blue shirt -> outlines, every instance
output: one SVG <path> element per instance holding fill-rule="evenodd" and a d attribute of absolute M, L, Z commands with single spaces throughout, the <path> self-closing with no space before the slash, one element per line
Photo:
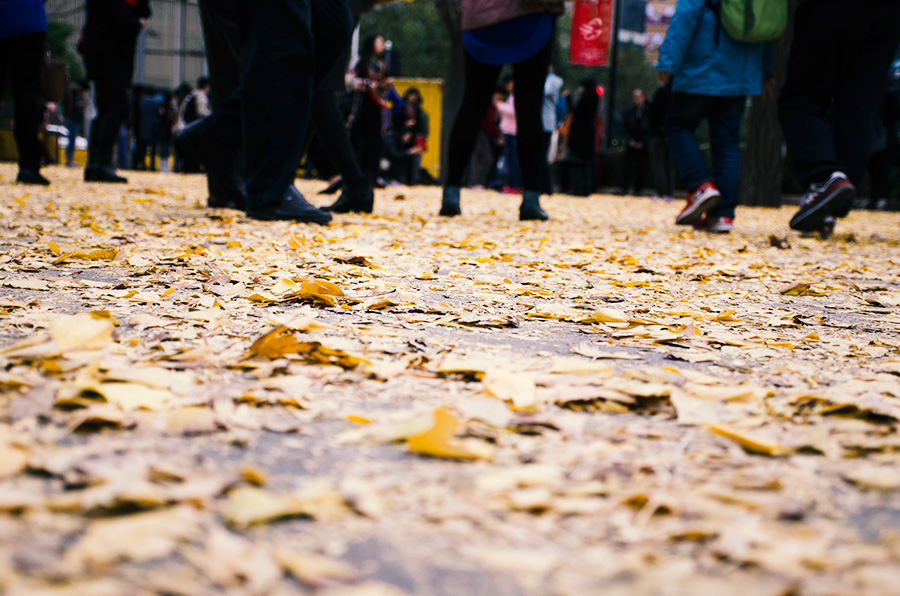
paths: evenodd
<path fill-rule="evenodd" d="M 545 46 L 552 33 L 555 19 L 555 15 L 547 11 L 528 14 L 488 26 L 464 32 L 463 40 L 466 51 L 479 62 L 495 65 L 514 64 L 522 62 L 532 57 Z"/>
<path fill-rule="evenodd" d="M 47 19 L 44 5 L 42 0 L 0 0 L 0 39 L 10 39 L 24 36 L 33 33 L 47 31 Z"/>
<path fill-rule="evenodd" d="M 717 45 L 716 35 L 718 17 L 712 8 L 707 5 L 706 0 L 678 0 L 676 10 L 659 53 L 658 71 L 671 73 L 673 77 L 673 91 L 714 96 L 748 96 L 760 94 L 762 80 L 771 78 L 773 42 L 759 43 L 747 43 L 734 40 L 720 26 Z"/>

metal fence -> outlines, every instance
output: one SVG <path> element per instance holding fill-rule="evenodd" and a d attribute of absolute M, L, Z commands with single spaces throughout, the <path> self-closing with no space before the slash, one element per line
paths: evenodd
<path fill-rule="evenodd" d="M 165 88 L 173 88 L 185 80 L 194 86 L 198 77 L 207 73 L 207 69 L 197 0 L 151 0 L 152 17 L 149 25 L 141 34 L 136 55 L 134 82 Z M 48 19 L 68 22 L 75 27 L 75 32 L 80 32 L 84 22 L 85 0 L 47 0 L 46 5 Z M 70 50 L 75 51 L 78 34 L 69 39 Z"/>

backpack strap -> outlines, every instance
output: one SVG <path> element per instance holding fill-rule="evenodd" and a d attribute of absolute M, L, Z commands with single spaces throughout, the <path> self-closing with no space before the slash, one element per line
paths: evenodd
<path fill-rule="evenodd" d="M 712 0 L 706 0 L 705 6 L 712 10 L 716 17 L 715 44 L 717 46 L 719 45 L 721 25 L 720 16 L 721 4 Z"/>

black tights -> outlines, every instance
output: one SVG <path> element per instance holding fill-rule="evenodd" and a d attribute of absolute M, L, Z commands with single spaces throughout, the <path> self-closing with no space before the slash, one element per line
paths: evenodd
<path fill-rule="evenodd" d="M 552 43 L 548 40 L 544 47 L 529 59 L 513 65 L 515 84 L 515 107 L 517 119 L 517 134 L 518 152 L 522 173 L 524 190 L 539 191 L 539 182 L 542 160 L 546 159 L 542 152 L 542 138 L 543 128 L 541 118 L 544 82 L 546 78 Z M 454 122 L 450 140 L 447 185 L 458 187 L 462 185 L 463 174 L 473 152 L 479 129 L 491 102 L 502 66 L 485 64 L 476 60 L 466 53 L 465 62 L 465 86 L 461 106 Z"/>

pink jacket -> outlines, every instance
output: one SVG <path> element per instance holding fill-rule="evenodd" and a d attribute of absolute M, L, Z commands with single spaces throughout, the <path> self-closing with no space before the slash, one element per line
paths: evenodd
<path fill-rule="evenodd" d="M 514 94 L 510 94 L 506 101 L 496 103 L 495 105 L 500 116 L 499 128 L 501 133 L 513 136 L 517 135 L 517 123 L 514 102 Z"/>
<path fill-rule="evenodd" d="M 546 11 L 560 14 L 564 12 L 564 2 L 561 0 L 557 3 L 529 2 L 525 0 L 462 0 L 462 29 L 466 31 L 488 26 L 527 14 Z"/>

